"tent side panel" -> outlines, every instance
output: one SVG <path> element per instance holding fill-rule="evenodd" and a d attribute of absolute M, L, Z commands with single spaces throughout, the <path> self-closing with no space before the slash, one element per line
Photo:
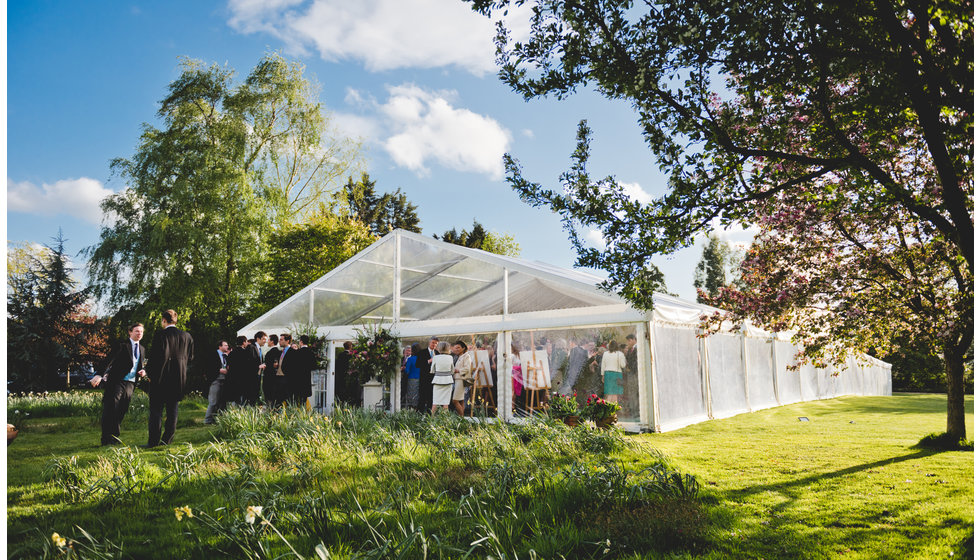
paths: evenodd
<path fill-rule="evenodd" d="M 782 340 L 775 340 L 775 358 L 774 371 L 777 378 L 777 386 L 779 391 L 778 400 L 781 404 L 788 404 L 802 401 L 802 394 L 800 374 L 800 370 L 789 370 L 788 368 L 796 364 L 796 348 L 792 343 Z"/>
<path fill-rule="evenodd" d="M 778 405 L 774 388 L 771 340 L 749 337 L 746 340 L 746 356 L 748 376 L 749 402 L 750 407 L 754 410 L 771 407 Z"/>
<path fill-rule="evenodd" d="M 665 430 L 674 429 L 708 419 L 701 370 L 699 343 L 694 327 L 680 328 L 656 324 L 654 340 L 654 352 L 656 383 L 658 394 L 659 420 L 661 429 Z"/>
<path fill-rule="evenodd" d="M 710 379 L 709 383 L 712 407 L 712 417 L 717 418 L 722 418 L 749 411 L 746 399 L 745 386 L 741 360 L 742 356 L 740 336 L 727 334 L 715 334 L 704 339 L 707 350 L 708 368 Z"/>
<path fill-rule="evenodd" d="M 815 400 L 820 398 L 819 394 L 818 371 L 812 364 L 803 364 L 799 370 L 801 389 L 801 399 L 805 401 Z"/>

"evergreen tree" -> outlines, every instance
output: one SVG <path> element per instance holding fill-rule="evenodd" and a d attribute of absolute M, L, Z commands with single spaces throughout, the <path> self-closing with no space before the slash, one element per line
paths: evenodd
<path fill-rule="evenodd" d="M 54 389 L 59 386 L 59 372 L 70 372 L 82 364 L 98 358 L 101 349 L 93 348 L 98 327 L 87 306 L 91 291 L 89 287 L 79 290 L 71 274 L 73 270 L 64 251 L 64 239 L 60 231 L 53 244 L 41 257 L 31 257 L 23 271 L 8 277 L 8 282 L 13 289 L 8 294 L 8 377 L 19 390 L 41 390 Z"/>
<path fill-rule="evenodd" d="M 702 251 L 702 255 L 695 270 L 694 285 L 698 291 L 697 299 L 699 303 L 709 303 L 706 295 L 712 297 L 717 296 L 720 289 L 729 283 L 726 277 L 726 268 L 730 258 L 730 251 L 726 243 L 714 234 L 709 234 Z"/>
<path fill-rule="evenodd" d="M 395 229 L 402 229 L 417 233 L 421 232 L 416 206 L 409 201 L 407 197 L 399 188 L 392 193 L 377 194 L 376 189 L 376 181 L 371 180 L 368 173 L 363 173 L 359 181 L 355 182 L 351 176 L 343 188 L 343 195 L 349 216 L 367 225 L 373 235 L 382 236 Z"/>

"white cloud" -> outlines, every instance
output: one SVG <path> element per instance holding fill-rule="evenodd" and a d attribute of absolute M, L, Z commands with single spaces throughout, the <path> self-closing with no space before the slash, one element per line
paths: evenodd
<path fill-rule="evenodd" d="M 534 139 L 534 134 L 533 130 L 529 129 L 524 129 L 521 131 L 524 136 L 530 139 Z"/>
<path fill-rule="evenodd" d="M 8 211 L 13 211 L 50 216 L 61 214 L 71 215 L 96 224 L 101 223 L 103 214 L 99 206 L 102 200 L 113 192 L 96 180 L 84 177 L 76 179 L 57 180 L 54 184 L 44 184 L 37 186 L 30 182 L 17 182 L 8 178 L 7 203 Z"/>
<path fill-rule="evenodd" d="M 644 205 L 650 203 L 653 199 L 653 195 L 645 191 L 639 183 L 622 183 L 621 181 L 620 186 L 626 195 L 631 199 Z"/>
<path fill-rule="evenodd" d="M 380 123 L 374 118 L 347 113 L 333 113 L 331 116 L 331 125 L 344 135 L 353 138 L 370 139 L 378 137 L 381 129 Z"/>
<path fill-rule="evenodd" d="M 605 239 L 603 235 L 599 230 L 590 228 L 585 232 L 584 237 L 585 241 L 595 247 L 595 248 L 604 249 L 606 248 L 606 243 Z"/>
<path fill-rule="evenodd" d="M 388 100 L 378 108 L 391 134 L 384 142 L 384 147 L 396 164 L 424 175 L 430 172 L 426 166 L 430 160 L 450 169 L 486 174 L 495 179 L 503 178 L 502 157 L 511 142 L 511 134 L 495 120 L 463 108 L 453 107 L 454 92 L 431 92 L 413 85 L 390 87 Z"/>
<path fill-rule="evenodd" d="M 479 15 L 462 2 L 447 0 L 384 0 L 362 1 L 338 0 L 229 0 L 230 26 L 243 33 L 266 32 L 282 40 L 291 52 L 304 53 L 312 49 L 327 61 L 352 60 L 361 61 L 369 71 L 380 71 L 402 68 L 433 68 L 455 66 L 479 76 L 495 71 L 494 20 Z M 528 37 L 530 5 L 517 8 L 512 7 L 504 18 L 516 41 Z"/>

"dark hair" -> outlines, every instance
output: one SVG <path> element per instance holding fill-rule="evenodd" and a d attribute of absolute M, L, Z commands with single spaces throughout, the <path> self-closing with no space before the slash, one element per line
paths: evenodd
<path fill-rule="evenodd" d="M 283 333 L 280 335 L 280 339 L 287 341 L 291 341 L 292 339 L 291 335 L 288 333 Z"/>
<path fill-rule="evenodd" d="M 167 322 L 168 324 L 172 324 L 176 323 L 177 319 L 177 314 L 173 309 L 169 309 L 164 311 L 162 315 L 163 320 Z"/>
<path fill-rule="evenodd" d="M 299 337 L 299 338 L 301 342 L 305 345 L 309 345 L 310 337 L 304 334 Z"/>
<path fill-rule="evenodd" d="M 238 336 L 236 340 L 237 345 L 240 346 L 248 340 L 246 336 Z"/>
<path fill-rule="evenodd" d="M 430 342 L 433 341 L 439 342 L 439 338 L 434 336 L 430 338 Z"/>
<path fill-rule="evenodd" d="M 141 327 L 145 326 L 141 323 L 137 322 L 132 324 L 128 327 L 127 332 L 131 332 L 137 327 Z"/>
<path fill-rule="evenodd" d="M 258 339 L 266 336 L 266 333 L 263 331 L 259 331 L 255 334 L 254 339 L 257 340 L 259 340 Z"/>
<path fill-rule="evenodd" d="M 627 334 L 626 337 L 627 340 L 636 340 L 636 336 L 633 334 Z"/>
<path fill-rule="evenodd" d="M 418 354 L 421 350 L 420 343 L 415 343 L 411 344 L 411 349 L 413 354 Z"/>
<path fill-rule="evenodd" d="M 343 348 L 346 350 L 351 350 L 353 347 L 353 343 L 350 341 L 345 341 L 343 344 Z"/>
<path fill-rule="evenodd" d="M 269 340 L 271 345 L 276 345 L 278 342 L 279 337 L 275 334 L 271 334 L 270 336 L 269 334 Z"/>
<path fill-rule="evenodd" d="M 462 347 L 464 351 L 467 351 L 468 349 L 467 345 L 461 340 L 458 340 L 454 342 L 454 345 L 458 345 Z"/>
<path fill-rule="evenodd" d="M 228 342 L 226 339 L 220 339 L 217 344 L 217 348 L 221 348 L 220 347 Z"/>

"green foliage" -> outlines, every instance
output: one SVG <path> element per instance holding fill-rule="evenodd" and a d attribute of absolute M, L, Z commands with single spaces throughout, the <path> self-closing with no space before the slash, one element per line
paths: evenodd
<path fill-rule="evenodd" d="M 26 261 L 21 269 L 8 272 L 7 333 L 8 379 L 14 383 L 13 388 L 20 391 L 54 389 L 59 385 L 59 373 L 70 372 L 87 362 L 93 362 L 105 354 L 104 340 L 99 337 L 101 328 L 90 312 L 89 303 L 91 290 L 87 288 L 79 289 L 73 277 L 68 255 L 64 251 L 64 240 L 60 231 L 52 247 L 48 247 L 37 256 L 22 254 Z"/>
<path fill-rule="evenodd" d="M 520 257 L 520 246 L 511 234 L 501 234 L 494 232 L 489 232 L 475 219 L 471 230 L 462 229 L 458 231 L 454 228 L 445 232 L 441 236 L 433 235 L 434 238 L 450 243 L 466 247 L 480 249 L 491 253 L 516 257 Z"/>
<path fill-rule="evenodd" d="M 184 326 L 197 338 L 211 342 L 243 322 L 245 314 L 261 288 L 269 233 L 316 210 L 357 156 L 355 148 L 336 140 L 323 145 L 326 123 L 313 86 L 302 76 L 302 66 L 274 54 L 266 55 L 240 84 L 233 84 L 233 70 L 184 58 L 180 76 L 172 82 L 158 112 L 162 127 L 145 124 L 134 156 L 112 161 L 113 172 L 128 184 L 126 189 L 106 198 L 102 208 L 115 219 L 103 227 L 99 242 L 86 250 L 94 292 L 112 305 L 123 306 L 120 313 L 144 319 L 160 309 L 176 308 Z"/>
<path fill-rule="evenodd" d="M 733 283 L 738 279 L 737 272 L 733 273 L 733 269 L 737 270 L 739 262 L 732 262 L 738 259 L 737 252 L 732 250 L 724 241 L 714 234 L 709 234 L 702 250 L 702 255 L 695 269 L 694 285 L 698 290 L 698 303 L 709 303 L 711 297 L 717 296 L 721 288 Z"/>
<path fill-rule="evenodd" d="M 366 225 L 372 234 L 380 237 L 395 229 L 402 229 L 417 233 L 421 231 L 417 214 L 417 206 L 409 202 L 407 196 L 398 189 L 393 193 L 386 192 L 380 195 L 375 192 L 376 181 L 372 181 L 367 173 L 363 173 L 356 183 L 351 176 L 343 188 L 343 192 L 349 217 Z"/>
<path fill-rule="evenodd" d="M 330 271 L 373 243 L 376 239 L 362 222 L 339 216 L 322 207 L 319 212 L 313 215 L 304 223 L 287 225 L 277 231 L 271 233 L 263 267 L 265 272 L 260 289 L 253 302 L 251 312 L 252 316 L 259 316 Z"/>

